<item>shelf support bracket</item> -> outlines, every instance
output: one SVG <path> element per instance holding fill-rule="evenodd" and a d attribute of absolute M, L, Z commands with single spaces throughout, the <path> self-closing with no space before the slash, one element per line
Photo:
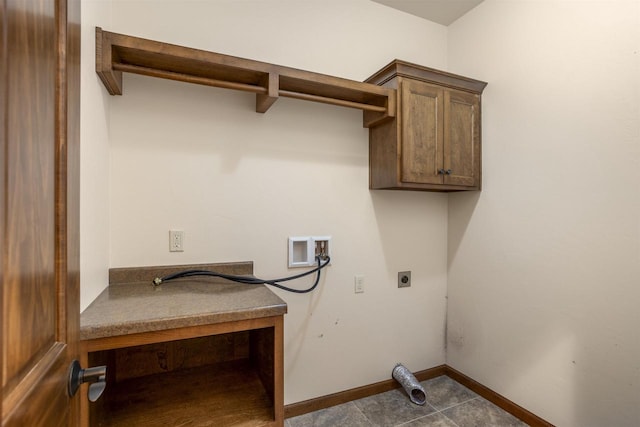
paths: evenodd
<path fill-rule="evenodd" d="M 389 93 L 385 106 L 386 110 L 383 112 L 363 111 L 363 127 L 368 128 L 373 127 L 392 119 L 396 117 L 396 108 L 397 110 L 396 101 L 397 91 L 392 89 Z"/>
<path fill-rule="evenodd" d="M 108 91 L 110 95 L 122 95 L 122 72 L 113 69 L 113 53 L 111 41 L 107 34 L 104 34 L 100 27 L 96 27 L 96 71 Z"/>
<path fill-rule="evenodd" d="M 271 72 L 265 78 L 263 84 L 266 86 L 267 92 L 266 94 L 256 94 L 256 112 L 261 113 L 265 113 L 275 102 L 279 96 L 279 74 Z"/>

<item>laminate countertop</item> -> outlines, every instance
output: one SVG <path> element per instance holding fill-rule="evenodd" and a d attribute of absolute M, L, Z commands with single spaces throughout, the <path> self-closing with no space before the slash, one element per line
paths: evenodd
<path fill-rule="evenodd" d="M 81 313 L 80 326 L 80 339 L 85 340 L 180 328 L 282 315 L 287 312 L 287 304 L 265 285 L 248 285 L 229 282 L 225 279 L 199 278 L 178 279 L 154 286 L 151 279 L 143 281 L 112 283 Z"/>

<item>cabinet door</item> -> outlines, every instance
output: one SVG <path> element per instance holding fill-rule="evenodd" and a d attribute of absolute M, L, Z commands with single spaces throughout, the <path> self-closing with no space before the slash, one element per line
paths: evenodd
<path fill-rule="evenodd" d="M 449 171 L 444 178 L 444 184 L 459 185 L 474 187 L 479 187 L 480 183 L 480 111 L 479 96 L 465 92 L 453 90 L 446 90 L 444 96 L 445 121 L 444 132 L 444 169 Z"/>
<path fill-rule="evenodd" d="M 407 183 L 436 184 L 443 184 L 443 176 L 437 172 L 442 168 L 443 148 L 443 90 L 437 87 L 422 82 L 404 79 L 401 83 L 401 109 L 402 121 L 401 166 L 400 181 Z"/>

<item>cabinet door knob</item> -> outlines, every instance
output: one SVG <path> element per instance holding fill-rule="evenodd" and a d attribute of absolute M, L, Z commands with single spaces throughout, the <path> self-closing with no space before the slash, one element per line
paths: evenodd
<path fill-rule="evenodd" d="M 438 169 L 438 175 L 444 175 L 446 173 L 444 169 Z"/>
<path fill-rule="evenodd" d="M 451 175 L 452 174 L 452 170 L 451 169 L 448 169 L 444 172 L 448 175 Z"/>

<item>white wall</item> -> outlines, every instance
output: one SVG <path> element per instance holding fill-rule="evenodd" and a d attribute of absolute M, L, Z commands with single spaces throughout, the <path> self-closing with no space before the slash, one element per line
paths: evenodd
<path fill-rule="evenodd" d="M 447 363 L 558 426 L 636 426 L 640 424 L 640 187 L 640 1 L 499 1 L 487 0 L 449 28 L 449 70 L 490 82 L 483 96 L 484 189 L 481 194 L 451 194 L 449 201 L 448 340 Z"/>
<path fill-rule="evenodd" d="M 83 0 L 81 4 L 82 33 L 81 46 L 81 213 L 80 217 L 81 273 L 81 312 L 101 293 L 108 281 L 109 255 L 109 199 L 108 194 L 109 160 L 109 131 L 108 127 L 109 109 L 109 96 L 102 86 L 95 71 L 95 26 L 111 26 L 111 2 L 103 0 Z"/>
<path fill-rule="evenodd" d="M 142 77 L 125 75 L 123 97 L 108 97 L 107 110 L 96 120 L 101 125 L 107 117 L 109 147 L 108 156 L 100 149 L 83 146 L 94 159 L 104 155 L 95 194 L 85 194 L 83 216 L 101 210 L 103 200 L 109 200 L 109 220 L 99 218 L 103 230 L 90 231 L 87 217 L 83 226 L 83 271 L 94 262 L 104 267 L 102 255 L 86 252 L 110 247 L 109 267 L 253 260 L 257 276 L 278 277 L 301 270 L 287 270 L 287 236 L 328 234 L 333 237 L 332 262 L 317 292 L 302 296 L 277 292 L 288 302 L 289 312 L 285 317 L 285 402 L 291 403 L 390 378 L 391 369 L 399 360 L 415 371 L 444 363 L 444 332 L 446 281 L 447 195 L 368 191 L 368 131 L 361 126 L 361 111 L 282 98 L 264 115 L 254 113 L 254 95 Z M 111 25 L 97 23 L 108 30 L 355 79 L 361 81 L 396 57 L 438 68 L 446 68 L 446 28 L 365 0 L 263 1 L 113 1 Z M 87 68 L 84 108 L 101 109 L 105 92 Z M 186 231 L 185 253 L 168 253 L 168 230 L 174 228 Z M 412 270 L 413 287 L 397 290 L 397 271 Z M 353 294 L 354 274 L 365 275 L 365 294 Z M 83 297 L 90 301 L 94 294 L 94 284 L 83 279 Z M 110 156 L 109 174 L 102 171 Z M 107 187 L 101 179 L 110 176 Z M 108 239 L 99 234 L 108 229 Z"/>

